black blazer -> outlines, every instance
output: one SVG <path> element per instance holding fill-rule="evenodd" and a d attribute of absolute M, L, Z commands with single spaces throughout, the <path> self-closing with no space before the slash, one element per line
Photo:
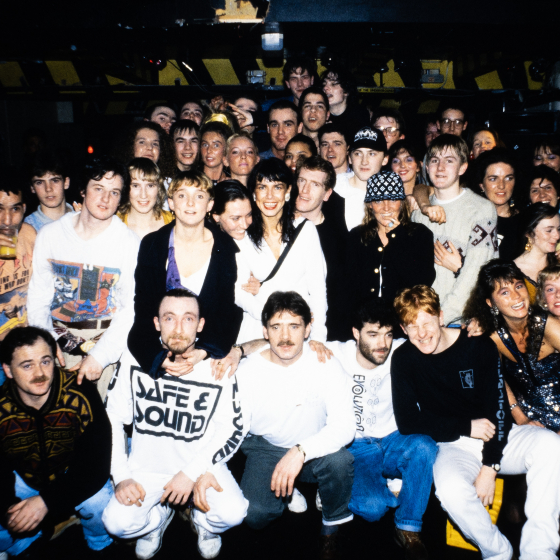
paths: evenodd
<path fill-rule="evenodd" d="M 407 226 L 399 225 L 388 234 L 388 244 L 384 247 L 378 235 L 372 238 L 366 246 L 361 240 L 362 226 L 355 227 L 349 232 L 346 257 L 346 273 L 349 277 L 348 291 L 351 295 L 352 309 L 362 300 L 379 293 L 380 277 L 382 278 L 382 297 L 391 304 L 400 290 L 420 284 L 431 286 L 436 276 L 434 264 L 434 244 L 432 232 L 425 225 L 412 223 Z"/>
<path fill-rule="evenodd" d="M 128 348 L 143 370 L 155 378 L 163 374 L 160 367 L 168 352 L 162 348 L 159 332 L 154 329 L 153 319 L 158 313 L 158 304 L 166 292 L 168 248 L 170 235 L 175 225 L 174 221 L 145 236 L 141 242 L 135 274 L 135 320 L 128 337 Z M 237 268 L 235 256 L 238 249 L 232 238 L 218 229 L 210 226 L 214 239 L 214 243 L 207 273 L 199 297 L 199 301 L 201 316 L 205 318 L 205 325 L 197 340 L 196 348 L 206 350 L 212 358 L 223 358 L 230 350 L 237 338 L 241 323 L 243 312 L 235 303 L 234 288 L 237 276 Z"/>

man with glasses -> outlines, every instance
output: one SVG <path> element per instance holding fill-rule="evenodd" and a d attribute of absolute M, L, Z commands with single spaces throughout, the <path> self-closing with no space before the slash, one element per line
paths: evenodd
<path fill-rule="evenodd" d="M 456 104 L 452 105 L 453 106 L 448 105 L 441 109 L 438 118 L 436 122 L 438 129 L 441 134 L 452 134 L 461 137 L 464 130 L 466 130 L 468 124 L 465 111 Z"/>
<path fill-rule="evenodd" d="M 385 137 L 387 144 L 387 151 L 397 140 L 405 139 L 405 123 L 402 115 L 397 109 L 385 108 L 382 107 L 373 113 L 371 121 L 374 128 L 382 131 Z"/>

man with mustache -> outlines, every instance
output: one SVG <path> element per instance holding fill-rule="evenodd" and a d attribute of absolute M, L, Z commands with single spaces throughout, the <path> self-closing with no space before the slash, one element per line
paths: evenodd
<path fill-rule="evenodd" d="M 101 520 L 102 512 L 114 492 L 109 478 L 111 454 L 111 427 L 98 392 L 89 380 L 77 385 L 78 374 L 55 368 L 56 343 L 50 332 L 34 327 L 21 327 L 11 330 L 0 345 L 0 360 L 8 378 L 0 391 L 0 555 L 18 556 L 45 533 L 50 533 L 53 526 L 76 514 L 80 518 L 87 544 L 94 551 L 101 551 L 113 543 Z"/>
<path fill-rule="evenodd" d="M 172 506 L 184 506 L 193 490 L 196 508 L 191 513 L 192 524 L 198 535 L 198 549 L 203 558 L 215 558 L 221 549 L 221 533 L 243 521 L 248 504 L 226 464 L 242 441 L 243 418 L 237 397 L 238 390 L 235 376 L 218 381 L 212 378 L 210 361 L 198 362 L 191 373 L 176 378 L 166 373 L 156 380 L 143 371 L 127 349 L 110 384 L 107 401 L 107 410 L 113 429 L 113 444 L 111 472 L 115 485 L 115 492 L 102 517 L 109 533 L 123 539 L 136 539 L 136 556 L 140 559 L 149 559 L 161 549 L 163 534 L 173 517 L 175 510 Z M 172 289 L 160 301 L 158 316 L 154 318 L 155 329 L 161 334 L 162 353 L 175 362 L 185 361 L 182 355 L 193 349 L 197 335 L 203 329 L 205 322 L 200 313 L 197 296 L 185 289 Z M 125 426 L 133 423 L 131 451 L 127 458 Z"/>
<path fill-rule="evenodd" d="M 352 487 L 353 457 L 345 447 L 354 438 L 355 426 L 349 384 L 338 361 L 333 359 L 321 364 L 306 342 L 311 330 L 311 311 L 304 299 L 297 292 L 274 292 L 268 299 L 262 311 L 263 334 L 270 346 L 252 355 L 239 367 L 238 374 L 242 397 L 245 429 L 251 434 L 240 447 L 248 459 L 240 486 L 249 502 L 246 524 L 255 529 L 263 528 L 282 514 L 293 491 L 296 478 L 304 482 L 318 483 L 323 505 L 323 520 L 321 532 L 321 558 L 338 558 L 335 552 L 338 526 L 351 520 L 353 516 L 348 507 Z"/>

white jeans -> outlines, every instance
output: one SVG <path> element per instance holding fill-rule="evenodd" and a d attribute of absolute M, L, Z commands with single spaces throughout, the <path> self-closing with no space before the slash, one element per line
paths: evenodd
<path fill-rule="evenodd" d="M 547 429 L 530 426 L 513 425 L 502 456 L 500 474 L 526 474 L 528 488 L 525 510 L 527 520 L 522 531 L 520 547 L 520 560 L 557 560 L 556 554 L 560 545 L 559 528 L 560 502 L 560 437 Z M 481 469 L 482 440 L 462 437 L 455 442 L 438 444 L 439 449 L 434 468 L 434 481 L 437 495 L 443 507 L 465 536 L 477 545 L 485 560 L 510 560 L 513 551 L 510 543 L 491 522 L 490 516 L 477 496 L 474 483 Z"/>
<path fill-rule="evenodd" d="M 163 487 L 173 478 L 168 475 L 163 475 L 143 473 L 132 473 L 132 478 L 143 486 L 146 495 L 142 506 L 125 506 L 119 503 L 113 495 L 103 513 L 103 522 L 109 534 L 117 537 L 126 539 L 139 538 L 159 529 L 163 524 L 169 512 L 169 506 L 159 503 L 164 492 Z M 218 492 L 212 488 L 207 489 L 207 500 L 210 507 L 209 513 L 204 514 L 199 511 L 195 519 L 196 523 L 212 533 L 221 533 L 232 527 L 241 524 L 247 513 L 248 503 L 237 483 L 231 474 L 226 464 L 220 464 L 213 469 L 216 478 L 224 492 Z"/>

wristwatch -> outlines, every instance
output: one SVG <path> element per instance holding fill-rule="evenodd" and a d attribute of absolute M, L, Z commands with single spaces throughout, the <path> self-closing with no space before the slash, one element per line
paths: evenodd
<path fill-rule="evenodd" d="M 297 444 L 296 446 L 299 451 L 303 454 L 304 460 L 305 462 L 306 457 L 306 453 L 303 448 L 300 444 Z"/>
<path fill-rule="evenodd" d="M 232 347 L 232 348 L 236 348 L 241 350 L 241 354 L 240 361 L 244 358 L 246 357 L 244 350 L 242 345 L 236 344 L 235 343 Z"/>
<path fill-rule="evenodd" d="M 500 472 L 501 468 L 501 465 L 499 464 L 493 464 L 491 465 L 490 465 L 497 473 Z"/>

